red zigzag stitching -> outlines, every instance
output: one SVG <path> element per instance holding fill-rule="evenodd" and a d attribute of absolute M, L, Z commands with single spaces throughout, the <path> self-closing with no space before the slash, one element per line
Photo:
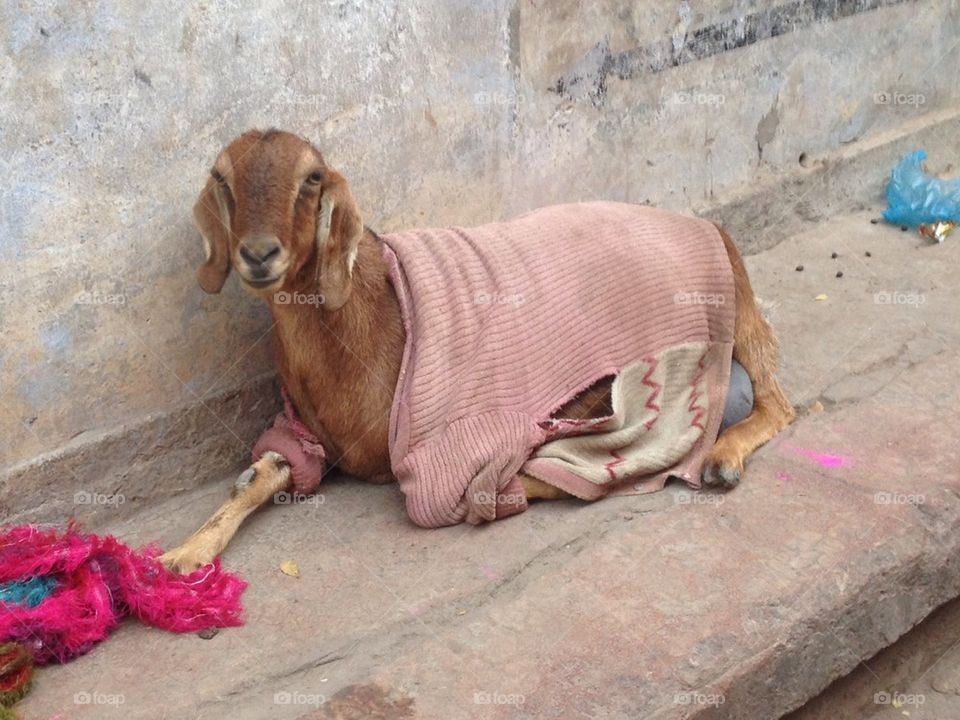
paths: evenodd
<path fill-rule="evenodd" d="M 652 388 L 652 392 L 649 397 L 645 405 L 646 408 L 656 411 L 657 415 L 644 423 L 646 428 L 650 430 L 659 417 L 659 413 L 661 409 L 657 401 L 662 389 L 662 384 L 650 380 L 660 361 L 654 358 L 644 358 L 644 361 L 650 364 L 647 372 L 642 380 L 642 384 Z"/>
<path fill-rule="evenodd" d="M 703 431 L 706 431 L 701 421 L 707 410 L 697 403 L 702 395 L 700 391 L 700 385 L 705 373 L 705 361 L 707 353 L 706 351 L 697 363 L 700 371 L 692 380 L 692 390 L 690 402 L 688 408 L 689 412 L 695 413 L 693 418 L 690 423 L 690 426 L 697 427 Z"/>

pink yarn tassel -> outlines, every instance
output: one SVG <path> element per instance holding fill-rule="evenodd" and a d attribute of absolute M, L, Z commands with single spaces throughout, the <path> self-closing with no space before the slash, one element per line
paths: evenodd
<path fill-rule="evenodd" d="M 36 663 L 63 662 L 86 652 L 97 642 L 105 638 L 126 615 L 132 615 L 148 625 L 175 632 L 190 632 L 212 627 L 243 625 L 241 596 L 248 583 L 237 576 L 222 570 L 219 560 L 188 575 L 179 575 L 169 570 L 156 559 L 161 550 L 152 546 L 136 552 L 112 537 L 81 533 L 71 525 L 65 532 L 43 531 L 33 526 L 19 526 L 0 532 L 0 583 L 51 574 L 58 582 L 52 594 L 35 607 L 11 603 L 0 603 L 0 641 L 17 640 L 31 647 Z"/>

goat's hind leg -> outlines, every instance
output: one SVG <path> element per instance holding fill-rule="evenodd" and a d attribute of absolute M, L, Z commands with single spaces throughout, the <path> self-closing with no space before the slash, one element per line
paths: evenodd
<path fill-rule="evenodd" d="M 159 559 L 172 570 L 182 573 L 188 573 L 210 562 L 224 550 L 246 517 L 277 494 L 287 489 L 291 483 L 289 464 L 280 454 L 268 452 L 239 476 L 228 500 L 194 533 L 184 543 L 162 555 Z"/>
<path fill-rule="evenodd" d="M 746 459 L 757 449 L 790 424 L 794 417 L 794 411 L 775 376 L 778 356 L 778 342 L 773 330 L 758 309 L 741 256 L 728 234 L 718 226 L 732 265 L 735 284 L 736 319 L 735 323 L 733 357 L 745 368 L 753 386 L 754 402 L 751 414 L 743 420 L 724 431 L 708 454 L 704 465 L 703 482 L 706 486 L 729 488 L 738 484 Z"/>

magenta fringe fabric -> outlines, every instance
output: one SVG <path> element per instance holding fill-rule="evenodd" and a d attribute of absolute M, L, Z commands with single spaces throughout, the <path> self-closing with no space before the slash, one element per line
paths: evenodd
<path fill-rule="evenodd" d="M 82 533 L 71 525 L 64 532 L 42 530 L 29 524 L 0 530 L 0 583 L 50 575 L 58 582 L 53 592 L 35 607 L 16 603 L 0 603 L 0 641 L 19 641 L 31 649 L 36 663 L 64 662 L 88 651 L 114 629 L 123 617 L 131 615 L 148 625 L 175 632 L 190 632 L 212 627 L 243 625 L 243 611 L 240 599 L 247 584 L 243 579 L 221 569 L 219 560 L 188 575 L 179 575 L 169 570 L 157 560 L 160 550 L 153 545 L 136 552 L 112 537 Z"/>

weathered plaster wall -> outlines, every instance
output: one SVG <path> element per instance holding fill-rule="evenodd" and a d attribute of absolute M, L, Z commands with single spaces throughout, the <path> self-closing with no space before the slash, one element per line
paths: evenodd
<path fill-rule="evenodd" d="M 230 282 L 222 296 L 206 297 L 194 284 L 193 271 L 203 252 L 189 221 L 189 208 L 219 147 L 250 126 L 290 128 L 312 139 L 350 180 L 368 222 L 383 231 L 416 223 L 476 223 L 545 203 L 601 197 L 702 210 L 749 191 L 764 178 L 800 173 L 799 157 L 816 158 L 957 104 L 960 91 L 950 75 L 957 64 L 960 12 L 954 3 L 904 0 L 799 0 L 792 2 L 617 0 L 415 0 L 287 2 L 266 0 L 176 3 L 104 1 L 7 2 L 0 6 L 0 176 L 4 181 L 0 207 L 0 462 L 0 515 L 49 502 L 54 483 L 148 494 L 156 483 L 184 487 L 216 469 L 197 458 L 240 459 L 276 401 L 244 399 L 239 388 L 261 388 L 270 369 L 267 312 Z M 39 457 L 73 459 L 66 465 L 36 464 Z M 51 466 L 49 485 L 35 479 Z"/>

